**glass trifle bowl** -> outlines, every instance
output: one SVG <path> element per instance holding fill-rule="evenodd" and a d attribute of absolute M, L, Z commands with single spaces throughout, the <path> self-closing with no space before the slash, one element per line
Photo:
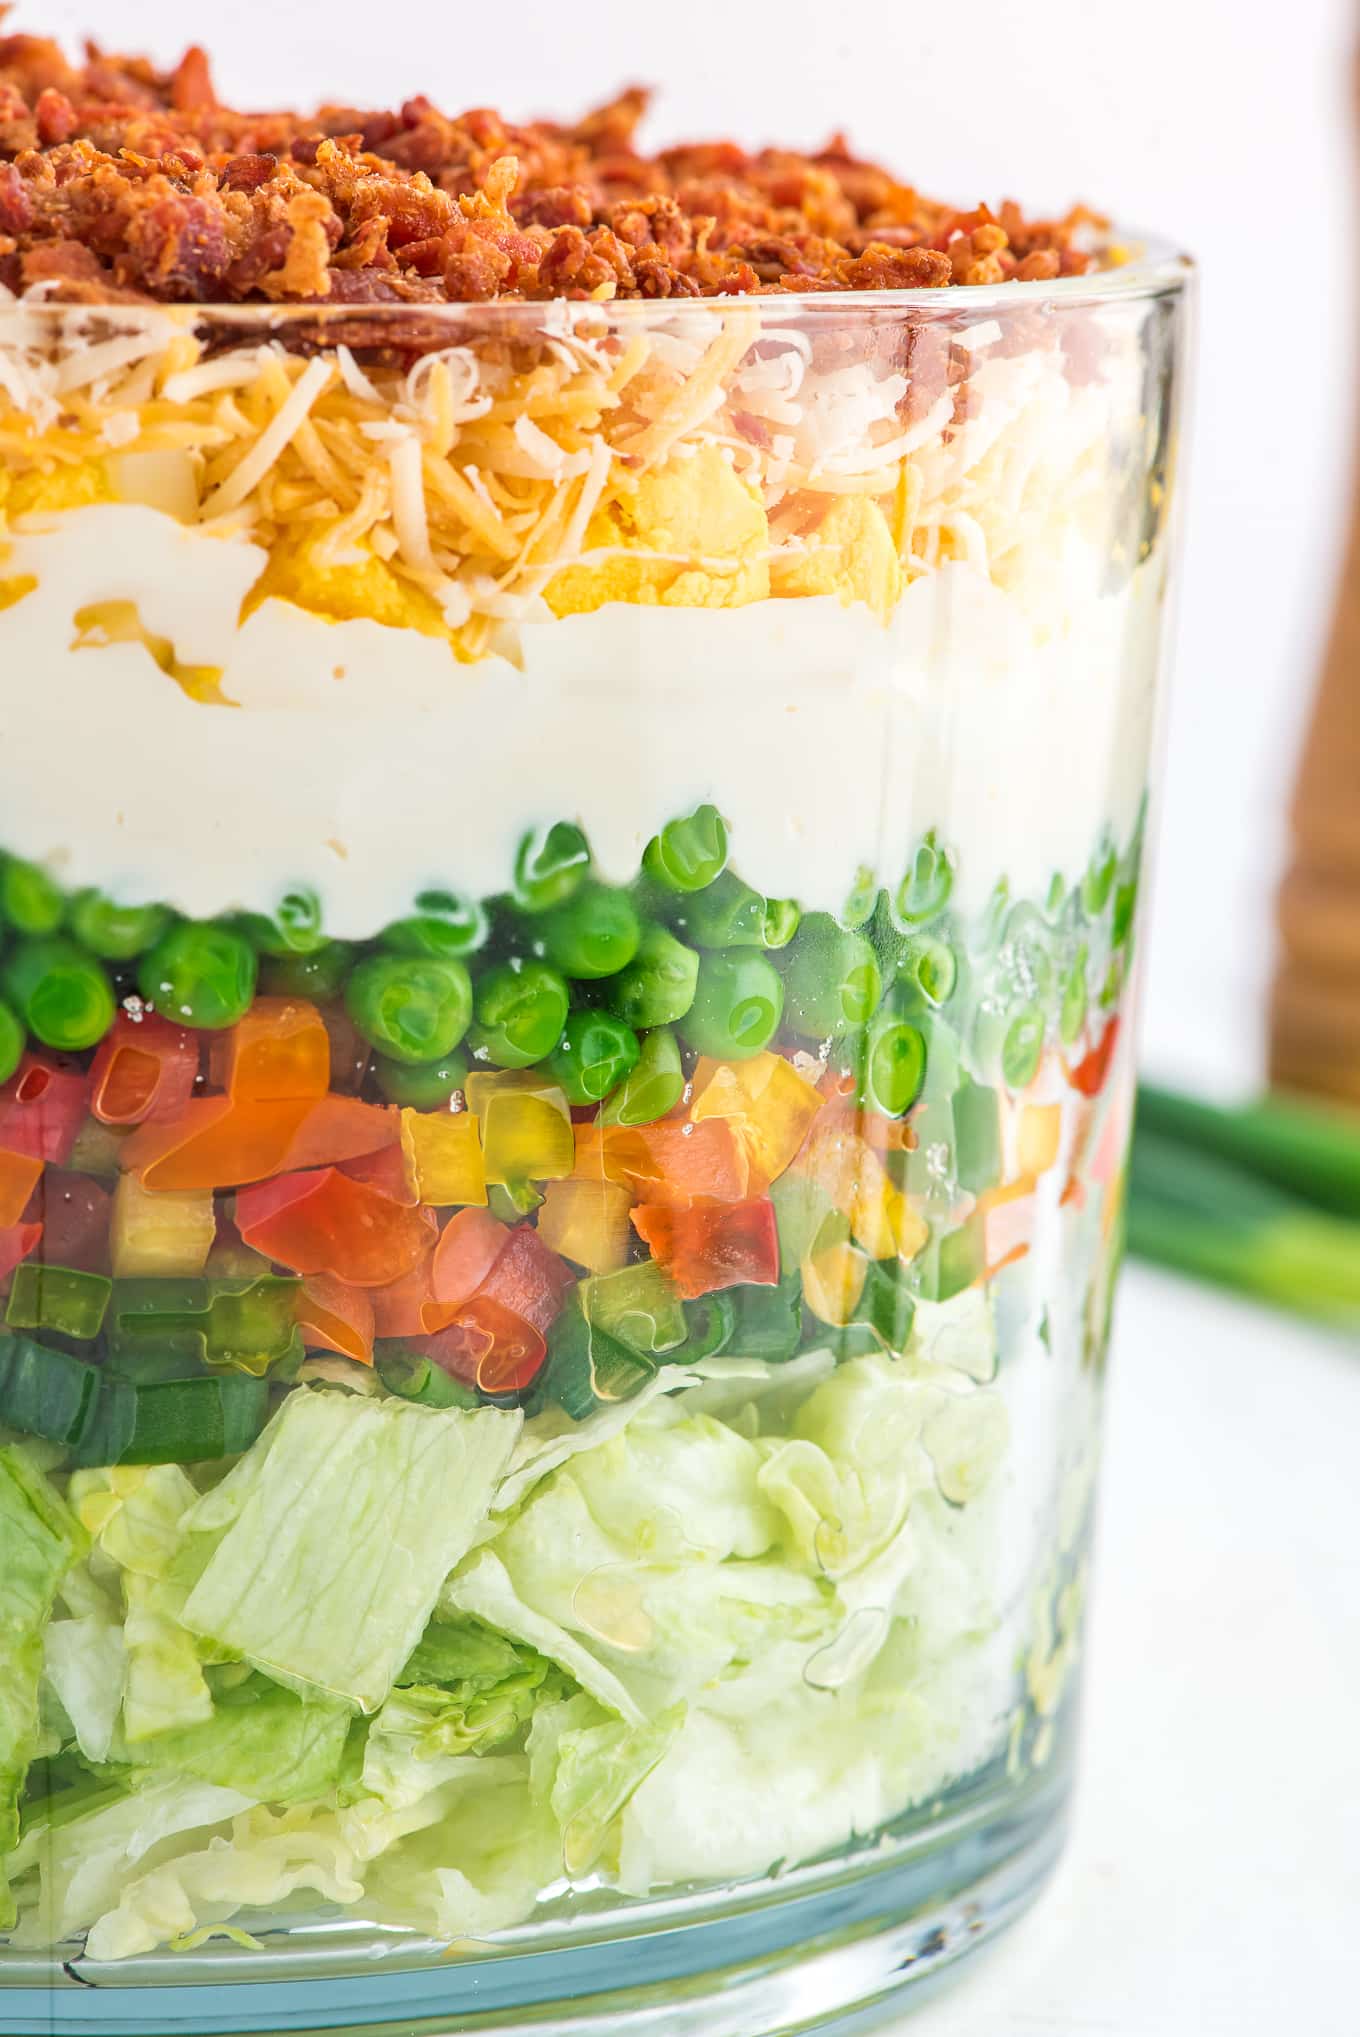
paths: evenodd
<path fill-rule="evenodd" d="M 1056 1853 L 1067 1799 L 1102 1381 L 1132 1093 L 1129 1016 L 1172 471 L 1185 264 L 1155 250 L 1087 275 L 937 289 L 472 305 L 0 305 L 0 1077 L 0 1600 L 10 1638 L 0 1684 L 0 2030 L 687 2031 L 751 2037 L 873 2002 L 979 1940 L 1021 1906 Z"/>

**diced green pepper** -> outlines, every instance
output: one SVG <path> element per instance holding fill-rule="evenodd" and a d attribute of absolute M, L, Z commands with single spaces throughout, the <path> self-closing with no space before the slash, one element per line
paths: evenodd
<path fill-rule="evenodd" d="M 758 1359 L 770 1363 L 781 1363 L 795 1355 L 802 1338 L 802 1280 L 796 1269 L 773 1287 L 744 1286 L 730 1291 L 734 1320 L 727 1348 L 734 1357 Z"/>
<path fill-rule="evenodd" d="M 454 1378 L 425 1354 L 411 1351 L 396 1344 L 375 1348 L 375 1366 L 382 1383 L 390 1393 L 405 1400 L 428 1407 L 472 1409 L 482 1405 L 476 1392 Z"/>
<path fill-rule="evenodd" d="M 114 1287 L 108 1342 L 115 1361 L 125 1356 L 168 1359 L 187 1358 L 202 1364 L 259 1376 L 297 1356 L 301 1346 L 294 1315 L 299 1281 L 285 1276 L 265 1275 L 244 1282 L 197 1279 L 119 1281 Z"/>
<path fill-rule="evenodd" d="M 954 1164 L 958 1185 L 974 1194 L 981 1193 L 1001 1181 L 1002 1153 L 999 1096 L 997 1091 L 965 1077 L 952 1098 Z"/>
<path fill-rule="evenodd" d="M 99 1334 L 107 1309 L 113 1282 L 106 1277 L 83 1271 L 27 1261 L 14 1271 L 5 1321 L 13 1328 L 51 1331 L 87 1342 Z"/>
<path fill-rule="evenodd" d="M 589 1323 L 633 1351 L 655 1359 L 683 1344 L 689 1332 L 683 1305 L 671 1281 L 655 1262 L 645 1261 L 582 1283 L 582 1308 Z"/>

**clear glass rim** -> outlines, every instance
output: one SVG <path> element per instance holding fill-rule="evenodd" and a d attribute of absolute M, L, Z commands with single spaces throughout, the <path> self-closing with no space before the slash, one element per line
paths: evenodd
<path fill-rule="evenodd" d="M 15 313 L 76 324 L 99 318 L 129 323 L 165 319 L 182 326 L 208 323 L 267 334 L 296 324 L 383 328 L 385 332 L 434 324 L 551 334 L 589 322 L 610 325 L 724 321 L 744 311 L 754 312 L 761 322 L 892 322 L 906 315 L 964 325 L 1003 311 L 1026 309 L 1058 314 L 1116 302 L 1149 301 L 1182 293 L 1195 273 L 1193 257 L 1150 235 L 1111 235 L 1115 244 L 1137 250 L 1128 262 L 1080 276 L 964 286 L 815 291 L 684 298 L 598 300 L 566 298 L 474 302 L 338 303 L 326 301 L 129 303 L 112 298 L 75 303 L 52 301 L 39 290 L 20 296 L 0 291 L 0 325 Z"/>

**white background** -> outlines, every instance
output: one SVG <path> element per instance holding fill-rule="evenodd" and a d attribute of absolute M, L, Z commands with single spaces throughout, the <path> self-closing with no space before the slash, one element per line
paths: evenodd
<path fill-rule="evenodd" d="M 1202 316 L 1171 746 L 1148 988 L 1147 1057 L 1160 1070 L 1228 1087 L 1254 1071 L 1285 791 L 1330 600 L 1352 437 L 1350 387 L 1360 349 L 1351 314 L 1350 51 L 1357 25 L 1348 0 L 947 0 L 936 9 L 895 0 L 714 0 L 434 5 L 424 0 L 240 0 L 211 14 L 220 90 L 236 100 L 394 102 L 419 88 L 451 109 L 496 102 L 511 114 L 569 113 L 633 78 L 656 82 L 655 140 L 701 132 L 814 144 L 837 125 L 927 189 L 967 202 L 1013 195 L 1038 208 L 1081 197 L 1190 247 L 1202 264 Z M 1333 1343 L 1141 1273 L 1130 1278 L 1120 1329 L 1082 1792 L 1074 1841 L 1058 1880 L 1033 1919 L 957 1989 L 911 2021 L 913 2037 L 1348 2037 L 1360 2030 L 1355 1916 L 1360 1909 L 1360 1501 L 1356 1357 Z M 167 0 L 24 0 L 15 23 L 175 54 L 194 10 Z"/>
<path fill-rule="evenodd" d="M 654 140 L 704 133 L 814 145 L 837 126 L 926 189 L 966 204 L 1013 194 L 1034 209 L 1081 198 L 1187 246 L 1202 262 L 1202 316 L 1170 756 L 1147 1005 L 1147 1057 L 1159 1070 L 1227 1085 L 1255 1068 L 1257 992 L 1269 972 L 1271 892 L 1280 848 L 1284 795 L 1330 599 L 1352 437 L 1351 381 L 1360 350 L 1351 315 L 1350 50 L 1360 31 L 1351 0 L 948 0 L 675 0 L 484 0 L 391 0 L 243 0 L 204 12 L 176 0 L 21 0 L 13 25 L 75 36 L 94 27 L 107 47 L 143 47 L 170 62 L 194 24 L 215 50 L 219 91 L 236 102 L 392 104 L 420 89 L 450 110 L 493 103 L 512 115 L 569 114 L 633 79 L 655 83 Z"/>

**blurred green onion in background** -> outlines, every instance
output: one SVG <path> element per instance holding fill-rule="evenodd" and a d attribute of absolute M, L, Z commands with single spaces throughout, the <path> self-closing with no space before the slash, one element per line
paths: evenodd
<path fill-rule="evenodd" d="M 1360 1114 L 1277 1095 L 1227 1109 L 1147 1084 L 1141 1088 L 1129 1181 L 1128 1246 L 1131 1254 L 1326 1323 L 1360 1333 Z"/>

